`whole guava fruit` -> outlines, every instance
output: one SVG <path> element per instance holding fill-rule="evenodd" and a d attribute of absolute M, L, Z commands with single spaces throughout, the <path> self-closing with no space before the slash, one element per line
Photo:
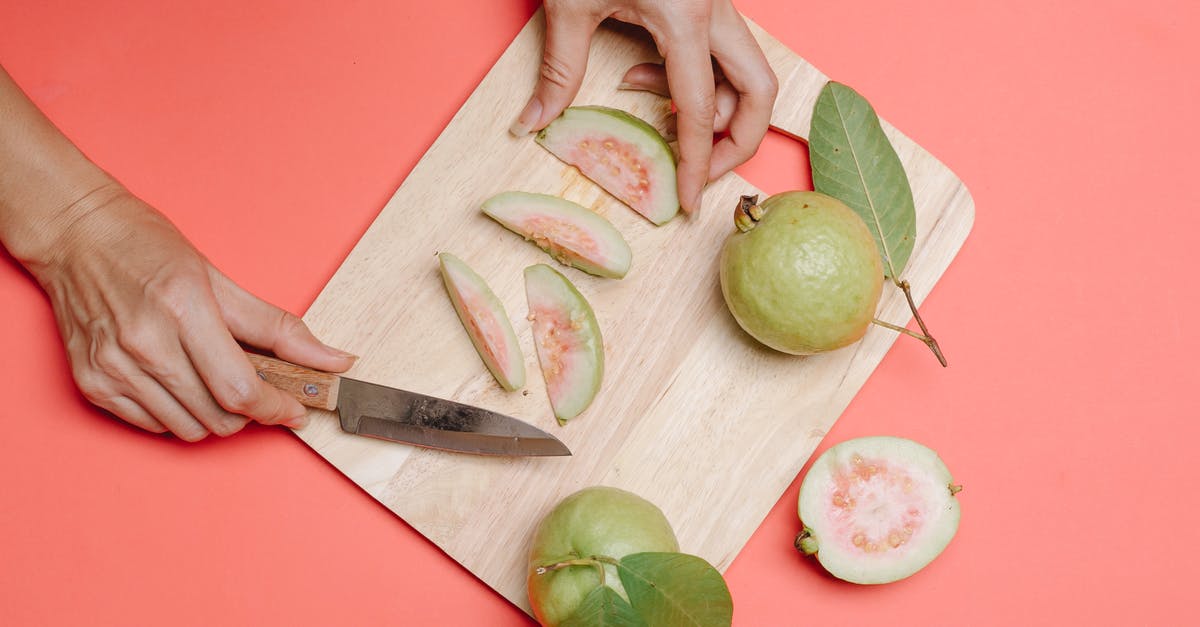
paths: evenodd
<path fill-rule="evenodd" d="M 569 561 L 601 556 L 618 560 L 630 554 L 646 552 L 678 552 L 678 542 L 666 517 L 658 507 L 633 493 L 610 487 L 589 487 L 566 497 L 540 522 L 534 536 L 529 560 L 528 593 L 534 615 L 542 626 L 555 626 L 568 619 L 588 594 L 602 583 L 596 566 L 552 567 Z M 615 567 L 605 563 L 604 583 L 628 600 Z"/>
<path fill-rule="evenodd" d="M 739 325 L 754 338 L 769 347 L 787 353 L 801 355 L 812 354 L 844 347 L 862 338 L 874 316 L 881 292 L 884 274 L 881 258 L 871 233 L 861 218 L 841 201 L 818 192 L 796 191 L 773 195 L 758 205 L 745 196 L 734 217 L 738 228 L 724 243 L 720 263 L 720 281 L 726 304 Z"/>

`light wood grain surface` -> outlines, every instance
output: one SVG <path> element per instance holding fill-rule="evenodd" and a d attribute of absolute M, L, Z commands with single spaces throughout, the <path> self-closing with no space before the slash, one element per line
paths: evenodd
<path fill-rule="evenodd" d="M 525 572 L 529 538 L 536 523 L 562 496 L 597 483 L 632 490 L 660 506 L 676 529 L 682 549 L 725 569 L 796 475 L 818 443 L 897 338 L 896 333 L 873 327 L 861 343 L 826 355 L 798 358 L 770 351 L 743 334 L 724 307 L 717 278 L 717 258 L 739 196 L 759 191 L 732 173 L 708 186 L 702 213 L 657 228 L 526 138 L 512 138 L 506 131 L 534 86 L 543 40 L 542 14 L 534 16 L 401 186 L 304 317 L 320 338 L 362 356 L 348 376 L 478 405 L 516 416 L 558 436 L 575 452 L 572 458 L 511 459 L 457 455 L 345 435 L 332 415 L 320 412 L 299 436 L 358 485 L 515 604 L 526 609 Z M 523 288 L 522 269 L 549 258 L 479 212 L 481 200 L 506 189 L 557 194 L 602 213 L 625 235 L 634 252 L 632 269 L 624 280 L 603 279 L 560 267 L 593 305 L 605 338 L 607 373 L 594 405 L 564 428 L 555 423 L 536 362 Z M 906 273 L 920 302 L 956 255 L 973 222 L 973 203 L 964 185 L 941 163 L 885 123 L 911 180 L 918 210 L 917 244 Z M 503 392 L 476 355 L 439 280 L 436 252 L 456 253 L 486 279 L 511 315 L 527 361 L 528 383 L 522 392 Z M 623 72 L 634 63 L 658 59 L 653 46 L 630 28 L 604 28 L 593 42 L 587 78 L 575 104 L 604 104 L 628 110 L 660 128 L 669 126 L 669 103 L 650 94 L 615 91 Z M 782 84 L 773 124 L 795 137 L 806 136 L 813 103 L 826 77 L 764 32 L 753 28 Z M 878 317 L 903 324 L 910 317 L 901 292 L 886 288 Z"/>

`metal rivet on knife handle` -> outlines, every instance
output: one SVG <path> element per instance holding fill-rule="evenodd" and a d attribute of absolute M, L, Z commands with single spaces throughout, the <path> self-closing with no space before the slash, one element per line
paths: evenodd
<path fill-rule="evenodd" d="M 336 375 L 306 368 L 261 355 L 250 353 L 246 353 L 258 376 L 273 386 L 288 394 L 305 406 L 332 411 L 336 409 L 340 378 Z"/>

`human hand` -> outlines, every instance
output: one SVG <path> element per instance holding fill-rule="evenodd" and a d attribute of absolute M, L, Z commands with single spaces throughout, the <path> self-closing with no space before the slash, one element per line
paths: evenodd
<path fill-rule="evenodd" d="M 767 130 L 777 90 L 777 79 L 748 28 L 729 0 L 544 0 L 547 30 L 540 77 L 531 99 L 510 130 L 518 136 L 545 127 L 571 103 L 580 88 L 586 69 L 591 36 L 606 17 L 643 26 L 649 31 L 665 61 L 665 66 L 642 65 L 632 68 L 624 79 L 622 87 L 647 90 L 673 97 L 678 112 L 677 129 L 680 156 L 677 185 L 682 209 L 692 213 L 700 208 L 702 187 L 753 156 Z M 730 133 L 713 145 L 713 131 Z"/>
<path fill-rule="evenodd" d="M 155 432 L 170 431 L 183 440 L 197 441 L 212 433 L 224 436 L 236 433 L 250 421 L 299 427 L 307 414 L 297 401 L 259 379 L 237 341 L 272 351 L 285 360 L 323 370 L 339 372 L 351 367 L 354 357 L 320 343 L 299 318 L 252 296 L 212 266 L 164 216 L 114 182 L 90 192 L 72 207 L 75 218 L 54 240 L 54 245 L 37 259 L 22 259 L 49 296 L 77 385 L 88 400 L 136 426 Z"/>

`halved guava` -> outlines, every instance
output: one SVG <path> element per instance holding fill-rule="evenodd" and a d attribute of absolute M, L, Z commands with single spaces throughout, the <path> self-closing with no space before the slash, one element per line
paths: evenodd
<path fill-rule="evenodd" d="M 567 278 L 549 266 L 538 264 L 525 269 L 526 291 L 535 346 L 553 411 L 561 425 L 583 412 L 593 400 L 602 382 L 604 359 L 603 343 L 598 323 L 590 305 Z"/>
<path fill-rule="evenodd" d="M 536 134 L 536 141 L 564 162 L 577 167 L 583 174 L 658 226 L 674 218 L 680 208 L 677 191 L 675 158 L 668 144 L 656 129 L 641 119 L 621 110 L 597 106 L 568 107 L 562 115 Z"/>
<path fill-rule="evenodd" d="M 630 268 L 632 253 L 629 245 L 613 225 L 597 213 L 570 201 L 551 195 L 513 191 L 501 193 L 486 200 L 482 206 L 483 212 L 506 228 L 519 234 L 532 241 L 558 261 L 598 276 L 622 279 Z"/>
<path fill-rule="evenodd" d="M 524 386 L 526 374 L 524 360 L 517 338 L 503 305 L 481 277 L 460 259 L 449 253 L 440 253 L 441 274 L 454 307 L 475 348 L 486 366 L 504 388 L 511 391 Z"/>
<path fill-rule="evenodd" d="M 798 549 L 809 555 L 815 554 L 823 567 L 835 577 L 859 584 L 889 583 L 910 576 L 928 564 L 943 551 L 957 531 L 960 517 L 959 505 L 955 495 L 962 488 L 953 484 L 949 470 L 934 451 L 914 441 L 898 437 L 879 436 L 853 439 L 833 446 L 817 459 L 801 485 L 798 514 L 805 527 L 795 542 Z"/>

